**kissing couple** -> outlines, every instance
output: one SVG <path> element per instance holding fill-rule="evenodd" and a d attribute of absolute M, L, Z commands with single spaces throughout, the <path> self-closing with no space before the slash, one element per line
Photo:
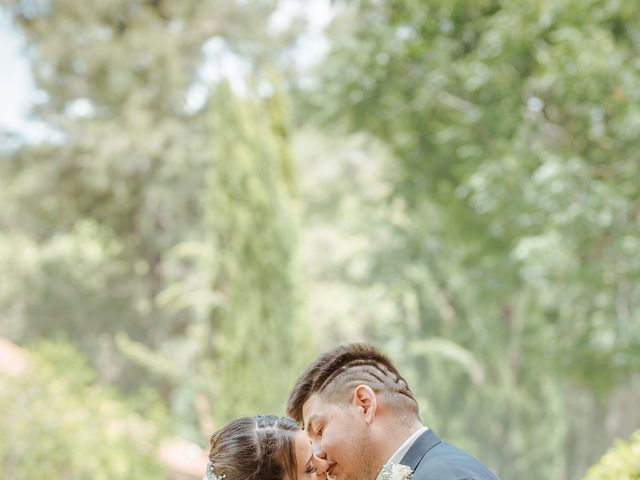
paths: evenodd
<path fill-rule="evenodd" d="M 373 346 L 365 344 L 351 344 L 341 346 L 318 357 L 301 375 L 289 396 L 286 417 L 263 415 L 235 419 L 213 434 L 205 480 L 376 480 L 497 480 L 496 476 L 482 463 L 467 453 L 440 439 L 433 430 L 424 425 L 419 415 L 418 405 L 407 383 L 389 359 Z"/>

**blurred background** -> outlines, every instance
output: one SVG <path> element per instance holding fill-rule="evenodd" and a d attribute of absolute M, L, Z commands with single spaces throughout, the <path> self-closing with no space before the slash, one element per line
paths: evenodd
<path fill-rule="evenodd" d="M 483 460 L 503 478 L 573 480 L 640 477 L 640 389 L 640 2 L 612 0 L 179 0 L 0 0 L 0 479 L 200 479 L 209 435 L 232 417 L 263 412 L 282 414 L 289 389 L 306 364 L 323 351 L 348 341 L 374 342 L 395 360 L 419 399 L 423 421 L 442 436 Z"/>

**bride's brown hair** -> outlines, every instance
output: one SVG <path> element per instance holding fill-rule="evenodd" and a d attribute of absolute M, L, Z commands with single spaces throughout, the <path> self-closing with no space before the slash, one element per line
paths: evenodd
<path fill-rule="evenodd" d="M 259 415 L 252 417 L 243 417 L 232 421 L 212 435 L 210 442 L 209 464 L 207 468 L 207 480 L 296 480 L 295 433 L 301 430 L 301 426 L 291 418 L 271 415 Z"/>

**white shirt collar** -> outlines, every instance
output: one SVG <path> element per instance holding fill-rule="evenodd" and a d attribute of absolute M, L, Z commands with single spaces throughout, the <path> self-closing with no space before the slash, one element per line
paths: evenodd
<path fill-rule="evenodd" d="M 402 459 L 419 436 L 430 428 L 423 426 L 415 432 L 409 437 L 407 439 L 389 459 L 385 464 L 383 468 L 378 475 L 376 480 L 382 480 L 382 473 L 385 467 L 389 466 L 392 464 L 398 464 Z"/>

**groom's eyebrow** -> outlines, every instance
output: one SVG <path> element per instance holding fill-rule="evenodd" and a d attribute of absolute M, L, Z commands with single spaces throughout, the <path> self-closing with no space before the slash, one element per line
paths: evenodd
<path fill-rule="evenodd" d="M 308 432 L 311 430 L 313 433 L 313 424 L 318 417 L 316 416 L 318 415 L 312 415 L 308 420 L 305 426 L 305 430 Z"/>

